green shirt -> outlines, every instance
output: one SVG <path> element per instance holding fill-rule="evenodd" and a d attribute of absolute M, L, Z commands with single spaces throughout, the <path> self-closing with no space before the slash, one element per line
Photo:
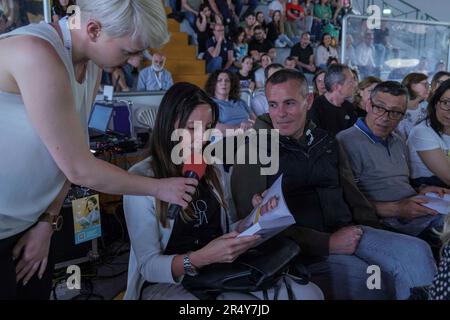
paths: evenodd
<path fill-rule="evenodd" d="M 327 5 L 323 6 L 319 4 L 316 4 L 314 8 L 314 16 L 322 20 L 331 20 L 333 16 L 332 14 L 332 10 L 330 5 Z"/>

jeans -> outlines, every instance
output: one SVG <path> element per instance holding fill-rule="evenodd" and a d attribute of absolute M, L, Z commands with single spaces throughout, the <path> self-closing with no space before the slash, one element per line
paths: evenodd
<path fill-rule="evenodd" d="M 196 25 L 195 20 L 196 22 L 196 17 L 192 12 L 186 11 L 185 10 L 184 15 L 185 17 L 188 21 L 190 25 L 193 29 L 194 30 L 196 30 Z"/>
<path fill-rule="evenodd" d="M 247 6 L 248 6 L 246 10 L 242 16 L 243 17 L 245 18 L 247 14 L 252 13 L 254 13 L 259 4 L 259 0 L 248 0 Z M 236 0 L 235 3 L 235 12 L 238 17 L 239 15 L 240 17 L 243 6 L 243 0 Z"/>
<path fill-rule="evenodd" d="M 217 70 L 222 69 L 223 61 L 222 57 L 220 56 L 216 56 L 218 57 L 212 58 L 207 62 L 207 64 L 206 69 L 208 74 L 212 73 Z"/>
<path fill-rule="evenodd" d="M 278 47 L 285 47 L 286 45 L 290 48 L 291 48 L 295 45 L 294 44 L 288 36 L 284 34 L 280 34 L 276 40 L 275 41 L 275 46 Z"/>
<path fill-rule="evenodd" d="M 317 284 L 324 291 L 326 298 L 337 299 L 390 299 L 395 298 L 401 300 L 408 299 L 410 295 L 410 289 L 421 286 L 430 285 L 437 270 L 430 248 L 426 242 L 414 237 L 362 226 L 363 234 L 354 255 L 330 255 L 323 260 L 310 263 L 303 262 L 311 273 L 311 281 Z M 380 267 L 380 289 L 369 289 L 367 283 L 373 272 L 369 273 L 367 268 L 372 265 Z"/>

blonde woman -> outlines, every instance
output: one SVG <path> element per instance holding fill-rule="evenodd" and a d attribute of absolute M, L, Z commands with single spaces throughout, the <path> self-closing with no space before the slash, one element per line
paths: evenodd
<path fill-rule="evenodd" d="M 445 218 L 444 227 L 441 236 L 442 243 L 443 243 L 441 251 L 441 258 L 439 266 L 437 275 L 435 277 L 432 285 L 429 292 L 429 300 L 450 300 L 450 214 Z"/>
<path fill-rule="evenodd" d="M 0 36 L 0 137 L 0 148 L 2 152 L 0 167 L 5 168 L 0 176 L 0 299 L 33 298 L 48 299 L 51 285 L 51 276 L 43 285 L 41 278 L 45 272 L 51 274 L 51 264 L 47 265 L 48 251 L 53 230 L 52 224 L 60 208 L 49 211 L 49 207 L 61 192 L 66 180 L 102 192 L 113 194 L 151 195 L 168 202 L 186 207 L 197 183 L 194 179 L 174 178 L 161 180 L 133 175 L 93 156 L 87 143 L 87 121 L 90 107 L 98 89 L 101 68 L 118 66 L 150 47 L 158 47 L 168 41 L 166 14 L 160 0 L 77 0 L 81 13 L 78 26 L 70 30 L 67 18 L 52 24 L 32 24 Z M 25 294 L 26 288 L 36 287 Z"/>

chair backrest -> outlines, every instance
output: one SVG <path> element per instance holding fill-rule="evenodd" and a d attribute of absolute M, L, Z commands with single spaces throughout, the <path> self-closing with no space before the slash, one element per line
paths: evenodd
<path fill-rule="evenodd" d="M 252 95 L 252 91 L 251 90 L 246 88 L 247 89 L 241 89 L 240 92 L 240 97 L 247 105 L 248 106 L 252 105 L 251 104 Z"/>
<path fill-rule="evenodd" d="M 141 108 L 137 110 L 137 122 L 141 125 L 147 128 L 152 129 L 154 125 L 158 109 L 154 108 Z"/>

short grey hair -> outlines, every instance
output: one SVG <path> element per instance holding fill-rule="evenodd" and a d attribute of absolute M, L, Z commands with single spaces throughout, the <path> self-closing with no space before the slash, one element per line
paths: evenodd
<path fill-rule="evenodd" d="M 82 22 L 86 22 L 90 19 L 96 20 L 101 24 L 102 28 L 108 36 L 115 38 L 130 36 L 133 41 L 140 40 L 146 48 L 158 48 L 168 42 L 169 37 L 166 14 L 162 4 L 161 0 L 77 0 L 77 4 L 80 9 Z"/>
<path fill-rule="evenodd" d="M 378 84 L 372 91 L 370 97 L 372 99 L 374 99 L 377 94 L 380 93 L 386 93 L 397 97 L 402 95 L 405 99 L 405 104 L 404 106 L 406 107 L 409 101 L 409 97 L 408 90 L 405 86 L 400 83 L 396 81 L 386 81 Z"/>
<path fill-rule="evenodd" d="M 302 73 L 296 70 L 282 69 L 277 71 L 268 78 L 266 82 L 266 88 L 269 84 L 274 85 L 285 83 L 291 80 L 297 81 L 299 86 L 299 91 L 302 97 L 306 98 L 309 92 L 307 91 L 309 90 L 306 78 Z"/>
<path fill-rule="evenodd" d="M 344 71 L 347 70 L 351 71 L 349 67 L 347 65 L 339 64 L 333 64 L 328 67 L 324 80 L 326 89 L 328 92 L 332 92 L 332 89 L 335 84 L 344 84 L 345 80 L 345 76 Z"/>

